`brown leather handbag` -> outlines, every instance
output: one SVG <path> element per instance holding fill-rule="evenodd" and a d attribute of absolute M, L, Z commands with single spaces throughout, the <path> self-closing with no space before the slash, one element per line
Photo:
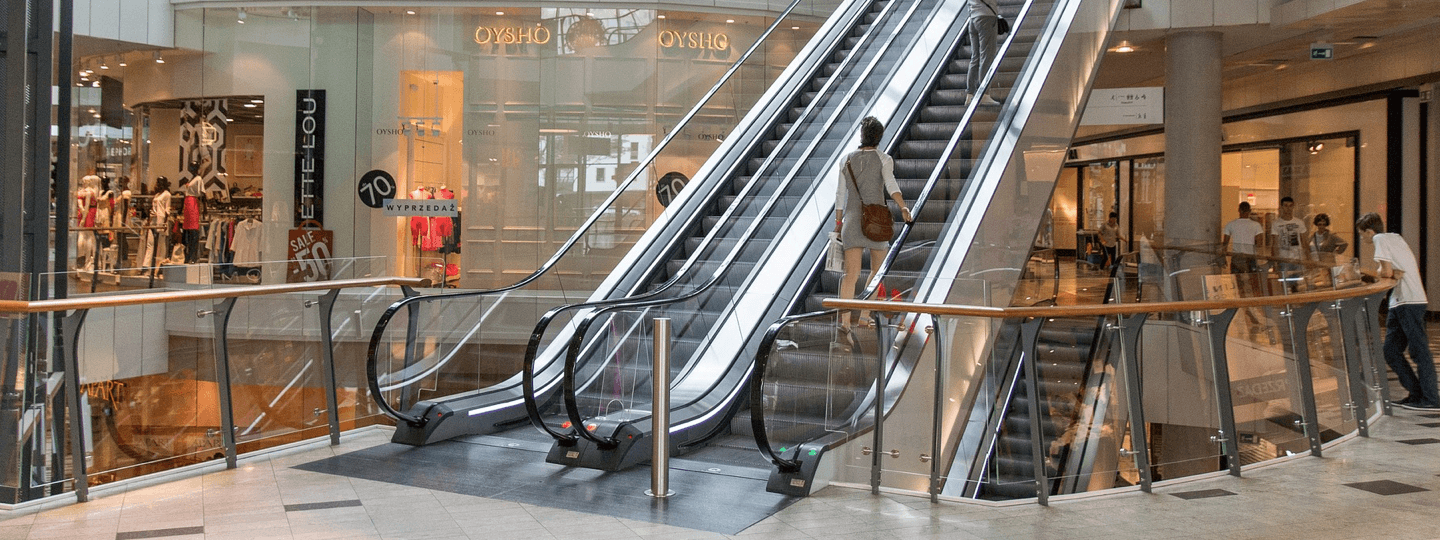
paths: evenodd
<path fill-rule="evenodd" d="M 894 224 L 889 207 L 885 204 L 866 204 L 848 158 L 846 165 L 852 184 L 855 188 L 856 196 L 860 198 L 862 213 L 862 231 L 865 237 L 873 241 L 882 242 L 890 241 L 894 232 Z"/>

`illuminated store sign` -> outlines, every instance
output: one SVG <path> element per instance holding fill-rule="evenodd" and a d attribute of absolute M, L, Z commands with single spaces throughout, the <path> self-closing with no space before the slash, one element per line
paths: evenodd
<path fill-rule="evenodd" d="M 658 42 L 662 47 L 680 49 L 699 49 L 720 51 L 729 49 L 730 39 L 727 34 L 721 33 L 697 32 L 681 32 L 666 30 L 659 33 Z"/>
<path fill-rule="evenodd" d="M 477 27 L 474 33 L 474 41 L 479 44 L 497 44 L 501 45 L 520 44 L 548 44 L 553 36 L 551 32 L 547 27 L 537 25 L 533 27 L 491 27 L 481 26 Z"/>

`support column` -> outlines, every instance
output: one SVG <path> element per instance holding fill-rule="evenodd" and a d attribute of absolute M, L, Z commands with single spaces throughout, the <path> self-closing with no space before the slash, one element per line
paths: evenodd
<path fill-rule="evenodd" d="M 1165 104 L 1165 240 L 1167 244 L 1184 245 L 1200 242 L 1212 243 L 1220 241 L 1221 221 L 1220 181 L 1222 136 L 1221 33 L 1212 31 L 1176 32 L 1167 38 Z"/>

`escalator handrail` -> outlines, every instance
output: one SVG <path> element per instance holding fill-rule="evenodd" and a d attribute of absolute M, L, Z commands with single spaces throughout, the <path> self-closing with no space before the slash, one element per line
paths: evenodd
<path fill-rule="evenodd" d="M 719 281 L 760 228 L 763 220 L 758 218 L 753 221 L 707 280 L 689 291 L 672 298 L 655 298 L 657 291 L 607 304 L 585 315 L 576 328 L 566 349 L 566 360 L 562 380 L 563 395 L 573 432 L 602 447 L 613 447 L 618 441 L 597 436 L 582 427 L 584 422 L 578 407 L 575 381 L 578 358 L 590 326 L 599 316 L 619 309 L 652 307 L 682 302 L 702 294 Z M 768 215 L 779 203 L 780 195 L 796 180 L 798 165 L 787 174 L 775 192 L 774 196 L 764 204 L 756 216 Z M 667 288 L 681 277 L 686 275 L 706 246 L 712 243 L 718 228 L 708 234 L 702 246 L 666 284 Z M 892 31 L 884 46 L 889 47 L 897 37 L 904 24 L 912 18 L 920 3 L 916 1 Z M 858 79 L 863 81 L 876 67 L 883 56 L 883 52 L 875 54 Z M 801 154 L 802 159 L 812 155 L 823 139 L 817 137 L 809 143 Z M 825 121 L 826 125 L 823 131 L 827 131 L 840 119 L 840 114 L 831 114 Z M 840 101 L 848 104 L 855 96 L 857 89 L 852 87 Z M 831 76 L 819 92 L 824 94 L 838 78 Z M 848 66 L 854 56 L 847 56 L 835 73 L 840 73 Z M 814 100 L 802 115 L 802 120 L 814 110 L 819 100 Z M 793 129 L 782 138 L 781 145 L 790 141 L 796 133 Z M 897 2 L 890 2 L 877 20 L 881 20 Z M 873 25 L 861 39 L 861 44 L 872 37 Z M 772 154 L 762 166 L 762 171 L 772 163 L 777 154 Z M 572 307 L 597 307 L 595 303 L 579 304 Z M 555 437 L 554 431 L 547 427 L 543 430 Z M 533 365 L 533 359 L 527 357 L 527 365 Z M 532 416 L 532 422 L 544 422 Z M 731 215 L 735 205 L 725 215 Z M 535 398 L 526 394 L 527 401 Z"/>
<path fill-rule="evenodd" d="M 367 372 L 370 391 L 380 409 L 389 416 L 417 426 L 424 425 L 425 419 L 400 412 L 392 407 L 384 397 L 377 379 L 376 355 L 381 340 L 389 322 L 400 309 L 415 302 L 432 300 L 483 296 L 503 293 L 518 289 L 533 282 L 551 271 L 563 256 L 568 253 L 629 187 L 645 174 L 646 170 L 666 147 L 721 89 L 730 79 L 751 57 L 782 22 L 788 18 L 802 0 L 792 0 L 790 4 L 754 42 L 727 70 L 717 81 L 675 125 L 644 159 L 638 162 L 630 175 L 598 206 L 596 210 L 547 261 L 534 271 L 513 284 L 495 289 L 411 296 L 395 302 L 381 315 L 372 334 L 367 353 Z"/>
<path fill-rule="evenodd" d="M 751 414 L 752 430 L 760 452 L 780 470 L 788 472 L 799 470 L 800 461 L 787 459 L 774 454 L 766 434 L 763 406 L 756 408 L 752 404 L 763 403 L 763 386 L 757 381 L 763 381 L 770 354 L 781 330 L 800 321 L 832 316 L 840 310 L 826 309 L 812 312 L 782 317 L 769 327 L 759 343 L 754 376 L 756 382 L 751 384 Z M 957 148 L 962 135 L 971 122 L 981 99 L 971 99 L 944 151 L 911 209 L 912 221 L 905 224 L 881 263 L 875 270 L 859 298 L 866 299 L 873 295 L 903 248 L 914 225 L 913 218 L 919 215 L 941 176 L 949 167 L 948 163 Z M 1035 0 L 1027 0 L 1016 19 L 1015 26 L 997 51 L 995 58 L 980 83 L 980 88 L 974 95 L 987 95 L 993 79 L 1031 9 Z M 917 100 L 906 119 L 905 125 L 910 125 L 917 116 L 923 100 Z M 937 74 L 928 84 L 927 93 L 933 90 L 939 79 Z M 802 294 L 792 301 L 791 309 L 803 301 Z M 891 148 L 898 144 L 898 138 L 891 140 Z M 818 261 L 814 268 L 818 269 L 822 266 Z M 960 46 L 958 38 L 955 47 Z"/>

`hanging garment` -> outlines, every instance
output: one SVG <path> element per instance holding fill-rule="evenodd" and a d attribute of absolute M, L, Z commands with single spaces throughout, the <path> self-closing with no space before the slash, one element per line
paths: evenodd
<path fill-rule="evenodd" d="M 252 219 L 247 219 L 236 226 L 236 232 L 233 241 L 234 254 L 233 265 L 243 267 L 260 267 L 260 250 L 262 231 L 262 222 Z"/>

